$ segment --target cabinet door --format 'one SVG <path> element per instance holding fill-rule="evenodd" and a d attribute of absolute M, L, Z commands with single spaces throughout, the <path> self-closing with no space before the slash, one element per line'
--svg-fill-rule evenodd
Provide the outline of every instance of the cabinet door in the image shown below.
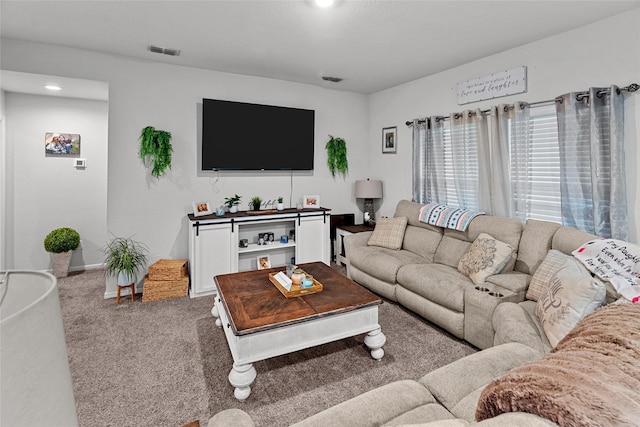
<path fill-rule="evenodd" d="M 303 263 L 321 261 L 328 265 L 330 262 L 330 227 L 329 221 L 322 216 L 315 216 L 313 217 L 304 217 L 300 218 L 300 223 L 296 227 L 296 263 Z"/>
<path fill-rule="evenodd" d="M 233 251 L 236 245 L 232 245 L 232 233 L 230 224 L 222 224 L 220 225 L 203 225 L 193 228 L 191 248 L 192 252 L 191 269 L 191 278 L 192 296 L 197 296 L 209 294 L 215 292 L 215 288 L 214 275 L 232 273 L 232 259 L 238 255 Z"/>

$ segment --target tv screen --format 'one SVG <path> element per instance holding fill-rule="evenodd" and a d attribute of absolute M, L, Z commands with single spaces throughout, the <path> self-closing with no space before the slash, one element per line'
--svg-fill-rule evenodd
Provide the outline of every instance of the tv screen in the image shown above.
<path fill-rule="evenodd" d="M 203 99 L 202 118 L 202 170 L 312 170 L 314 162 L 314 131 L 315 111 L 304 109 L 246 103 L 222 100 Z"/>

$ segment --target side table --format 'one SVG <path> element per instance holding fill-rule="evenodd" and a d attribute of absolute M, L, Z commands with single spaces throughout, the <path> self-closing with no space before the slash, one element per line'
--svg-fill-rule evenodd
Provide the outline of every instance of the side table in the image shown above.
<path fill-rule="evenodd" d="M 336 261 L 341 264 L 346 265 L 347 261 L 345 254 L 344 243 L 343 241 L 344 237 L 353 234 L 362 232 L 373 231 L 375 226 L 361 224 L 359 225 L 343 225 L 336 228 L 336 247 L 335 251 L 336 255 Z"/>

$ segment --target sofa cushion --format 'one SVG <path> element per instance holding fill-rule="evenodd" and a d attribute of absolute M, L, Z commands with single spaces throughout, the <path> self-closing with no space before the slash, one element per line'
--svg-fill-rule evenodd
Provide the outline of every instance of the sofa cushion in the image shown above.
<path fill-rule="evenodd" d="M 563 267 L 567 260 L 571 258 L 570 256 L 556 250 L 549 250 L 546 256 L 534 274 L 526 294 L 526 298 L 530 300 L 537 301 L 550 285 L 551 279 L 558 270 Z"/>
<path fill-rule="evenodd" d="M 393 218 L 380 218 L 377 223 L 368 241 L 368 246 L 378 246 L 396 250 L 401 249 L 407 223 L 407 217 L 395 217 Z"/>
<path fill-rule="evenodd" d="M 440 264 L 446 265 L 457 269 L 460 260 L 468 250 L 471 245 L 471 242 L 459 239 L 456 237 L 445 235 L 442 238 L 434 256 L 434 262 Z"/>
<path fill-rule="evenodd" d="M 405 413 L 391 420 L 384 424 L 385 427 L 396 426 L 403 426 L 419 424 L 434 421 L 440 422 L 443 420 L 454 419 L 454 416 L 442 406 L 436 402 L 420 406 Z"/>
<path fill-rule="evenodd" d="M 326 426 L 365 426 L 382 425 L 414 409 L 430 404 L 436 404 L 435 399 L 427 389 L 416 381 L 408 380 L 403 380 L 390 383 L 366 392 L 323 411 L 293 425 L 297 427 Z M 446 417 L 446 412 L 438 411 Z"/>
<path fill-rule="evenodd" d="M 500 273 L 507 264 L 514 258 L 516 253 L 513 247 L 505 243 L 499 241 L 489 234 L 481 233 L 471 246 L 466 254 L 461 258 L 458 266 L 458 270 L 469 277 L 476 285 L 481 285 L 485 283 L 485 279 L 490 275 Z"/>
<path fill-rule="evenodd" d="M 394 250 L 376 246 L 367 246 L 348 252 L 348 257 L 350 264 L 374 277 L 392 284 L 396 283 L 396 275 L 399 268 L 406 264 L 423 263 L 427 261 L 415 253 L 405 250 Z"/>
<path fill-rule="evenodd" d="M 551 249 L 555 249 L 569 255 L 574 250 L 589 241 L 600 238 L 598 236 L 582 231 L 572 227 L 560 227 L 553 236 Z"/>
<path fill-rule="evenodd" d="M 397 276 L 397 281 L 400 286 L 432 302 L 457 312 L 464 312 L 464 295 L 465 289 L 473 285 L 467 277 L 451 267 L 439 264 L 408 264 L 399 269 Z"/>
<path fill-rule="evenodd" d="M 561 226 L 559 223 L 529 219 L 526 221 L 518 249 L 518 254 L 515 269 L 518 271 L 529 274 L 533 274 L 546 256 L 551 246 L 553 236 L 557 230 Z"/>
<path fill-rule="evenodd" d="M 424 258 L 428 262 L 433 262 L 435 253 L 442 237 L 442 233 L 433 231 L 410 225 L 407 225 L 403 242 L 402 248 L 415 253 Z"/>
<path fill-rule="evenodd" d="M 604 284 L 596 278 L 592 277 L 589 273 L 577 260 L 570 258 L 565 262 L 564 266 L 553 275 L 550 286 L 541 296 L 537 303 L 536 313 L 552 346 L 556 345 L 581 319 L 605 303 L 606 291 Z"/>

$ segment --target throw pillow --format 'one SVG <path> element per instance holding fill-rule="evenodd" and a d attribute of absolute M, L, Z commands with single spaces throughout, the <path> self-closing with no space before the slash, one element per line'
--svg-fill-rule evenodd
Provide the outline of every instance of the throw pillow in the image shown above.
<path fill-rule="evenodd" d="M 554 249 L 548 251 L 543 261 L 535 271 L 533 275 L 526 294 L 526 298 L 533 301 L 538 301 L 543 292 L 549 287 L 552 277 L 558 270 L 564 266 L 567 260 L 572 258 L 572 257 Z"/>
<path fill-rule="evenodd" d="M 368 246 L 378 246 L 396 250 L 401 249 L 403 241 L 408 219 L 407 217 L 395 217 L 391 218 L 379 218 L 368 242 Z"/>
<path fill-rule="evenodd" d="M 606 295 L 605 285 L 599 280 L 591 276 L 589 272 L 575 259 L 569 257 L 561 268 L 552 276 L 550 285 L 542 294 L 538 300 L 535 313 L 541 323 L 551 345 L 555 346 L 570 330 L 574 328 L 581 319 L 605 303 Z"/>
<path fill-rule="evenodd" d="M 514 257 L 516 252 L 513 247 L 503 242 L 497 240 L 487 233 L 481 233 L 472 244 L 467 252 L 462 257 L 458 265 L 458 269 L 461 273 L 466 275 L 477 285 L 484 284 L 487 277 L 491 275 L 500 273 L 504 268 Z"/>

